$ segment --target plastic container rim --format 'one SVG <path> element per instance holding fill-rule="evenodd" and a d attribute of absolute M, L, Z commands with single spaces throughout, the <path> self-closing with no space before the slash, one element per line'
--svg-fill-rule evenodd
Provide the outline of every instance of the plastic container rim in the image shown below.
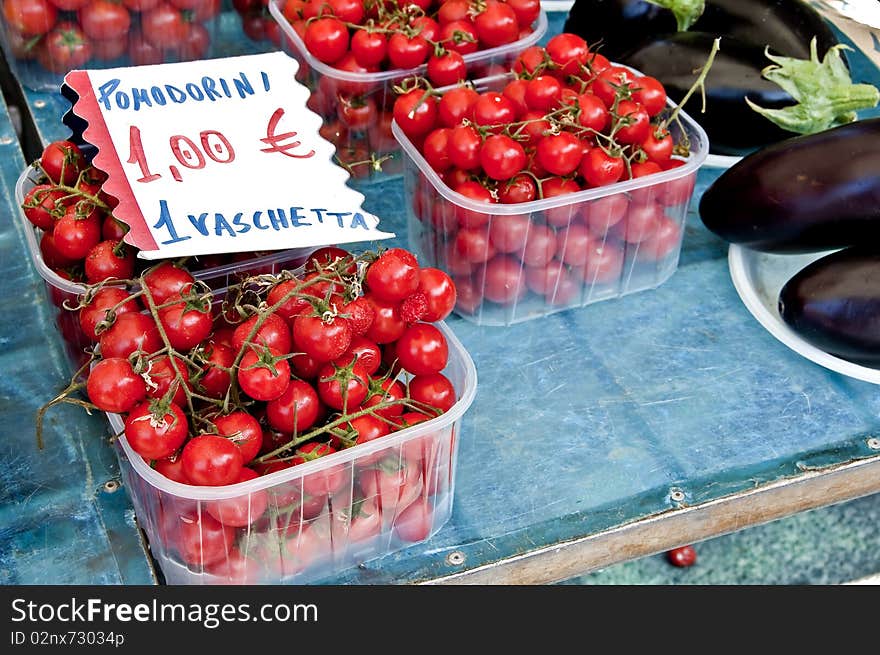
<path fill-rule="evenodd" d="M 14 193 L 18 215 L 23 224 L 25 235 L 35 268 L 43 279 L 57 289 L 75 295 L 80 295 L 86 292 L 89 285 L 66 280 L 50 269 L 39 255 L 40 250 L 35 231 L 37 228 L 27 220 L 21 208 L 24 201 L 25 193 L 24 187 L 27 182 L 35 183 L 30 174 L 37 171 L 34 165 L 30 165 L 21 174 L 16 182 Z M 315 249 L 310 247 L 286 249 L 241 262 L 236 262 L 203 269 L 193 272 L 193 276 L 198 280 L 207 281 L 237 273 L 243 265 L 254 266 L 270 264 L 296 257 L 305 257 Z M 158 264 L 161 260 L 152 260 Z"/>
<path fill-rule="evenodd" d="M 268 8 L 270 13 L 285 34 L 290 40 L 297 52 L 309 66 L 319 73 L 335 79 L 351 82 L 370 83 L 380 83 L 399 78 L 417 75 L 424 76 L 428 66 L 424 64 L 414 68 L 406 69 L 399 68 L 371 73 L 356 73 L 337 69 L 317 59 L 310 53 L 299 35 L 292 27 L 279 6 L 279 0 L 269 0 Z M 511 52 L 517 53 L 537 43 L 544 35 L 548 28 L 548 20 L 545 10 L 542 8 L 534 24 L 535 28 L 528 36 L 511 43 L 463 55 L 466 64 L 478 62 Z"/>
<path fill-rule="evenodd" d="M 375 440 L 338 451 L 329 455 L 241 483 L 216 487 L 188 485 L 170 480 L 153 469 L 131 447 L 122 433 L 124 428 L 120 414 L 106 413 L 114 434 L 119 434 L 118 440 L 132 467 L 140 477 L 162 492 L 186 499 L 207 501 L 235 498 L 298 479 L 321 470 L 344 464 L 379 451 L 396 446 L 438 429 L 449 427 L 462 417 L 475 399 L 477 384 L 477 375 L 474 363 L 467 351 L 445 322 L 435 323 L 446 338 L 451 353 L 463 364 L 465 371 L 462 395 L 448 411 L 434 418 Z"/>
<path fill-rule="evenodd" d="M 407 156 L 415 162 L 422 174 L 444 198 L 470 211 L 493 215 L 513 215 L 531 213 L 578 203 L 676 180 L 693 173 L 703 165 L 708 153 L 708 137 L 704 129 L 682 109 L 678 115 L 690 136 L 692 150 L 689 157 L 682 166 L 642 177 L 544 199 L 512 204 L 478 202 L 454 191 L 444 183 L 393 119 L 392 132 Z M 474 80 L 470 82 L 475 88 L 514 78 L 513 72 Z M 666 105 L 674 109 L 677 105 L 669 98 Z M 442 92 L 456 85 L 437 89 Z M 635 69 L 629 69 L 639 74 Z"/>

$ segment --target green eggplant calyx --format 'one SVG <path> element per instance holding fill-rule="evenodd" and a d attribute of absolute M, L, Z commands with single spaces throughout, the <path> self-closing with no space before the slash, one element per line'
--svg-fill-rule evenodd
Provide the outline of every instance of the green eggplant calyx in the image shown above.
<path fill-rule="evenodd" d="M 675 17 L 678 31 L 686 31 L 699 19 L 705 8 L 705 0 L 647 0 L 648 3 L 670 10 Z"/>
<path fill-rule="evenodd" d="M 763 69 L 762 74 L 764 78 L 776 84 L 791 95 L 797 104 L 780 109 L 770 109 L 759 106 L 747 98 L 745 100 L 752 109 L 787 131 L 802 134 L 808 134 L 822 131 L 856 120 L 858 110 L 877 106 L 880 96 L 880 90 L 870 84 L 856 84 L 852 82 L 849 71 L 841 57 L 841 50 L 850 48 L 842 43 L 829 48 L 821 62 L 818 57 L 815 36 L 811 42 L 811 55 L 809 60 L 771 55 L 766 47 L 765 56 L 775 63 Z"/>

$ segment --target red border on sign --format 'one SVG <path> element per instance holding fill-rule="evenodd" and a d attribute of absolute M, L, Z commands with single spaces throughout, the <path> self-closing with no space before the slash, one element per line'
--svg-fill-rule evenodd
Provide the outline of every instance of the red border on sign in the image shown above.
<path fill-rule="evenodd" d="M 65 77 L 65 81 L 79 96 L 71 111 L 86 121 L 88 125 L 83 132 L 83 138 L 98 149 L 92 164 L 104 172 L 109 176 L 103 187 L 106 192 L 118 200 L 118 207 L 113 213 L 116 218 L 129 226 L 130 230 L 124 238 L 125 242 L 142 250 L 147 251 L 157 250 L 158 246 L 148 226 L 123 169 L 121 160 L 109 133 L 97 101 L 87 70 L 76 70 L 68 73 Z"/>

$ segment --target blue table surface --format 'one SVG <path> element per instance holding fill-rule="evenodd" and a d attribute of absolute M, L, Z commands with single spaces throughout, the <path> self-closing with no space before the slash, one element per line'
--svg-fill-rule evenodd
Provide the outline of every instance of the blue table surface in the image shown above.
<path fill-rule="evenodd" d="M 743 306 L 730 281 L 726 244 L 707 231 L 696 213 L 696 199 L 720 171 L 703 168 L 689 213 L 679 269 L 659 288 L 507 327 L 481 327 L 454 315 L 447 321 L 472 355 L 480 377 L 476 399 L 462 421 L 452 519 L 429 541 L 368 562 L 325 582 L 358 584 L 416 582 L 462 570 L 445 562 L 449 551 L 463 552 L 468 569 L 661 514 L 677 506 L 669 497 L 672 487 L 684 492 L 687 505 L 696 505 L 801 474 L 807 468 L 855 461 L 877 455 L 864 441 L 879 428 L 880 400 L 874 385 L 838 375 L 798 356 L 765 331 Z M 0 211 L 0 401 L 4 435 L 0 447 L 0 584 L 84 583 L 147 584 L 155 582 L 126 492 L 104 486 L 118 477 L 118 465 L 107 441 L 106 420 L 72 407 L 58 407 L 49 415 L 43 452 L 34 445 L 34 411 L 64 387 L 69 373 L 44 285 L 27 256 L 11 188 L 25 164 L 6 114 L 0 117 L 0 164 L 3 201 Z M 402 179 L 364 187 L 366 204 L 398 237 L 391 244 L 407 246 Z M 25 91 L 29 106 L 44 142 L 68 136 L 59 119 L 67 104 L 56 94 Z M 866 59 L 854 57 L 854 77 L 877 81 L 880 74 Z M 559 31 L 565 14 L 551 15 L 551 34 Z"/>

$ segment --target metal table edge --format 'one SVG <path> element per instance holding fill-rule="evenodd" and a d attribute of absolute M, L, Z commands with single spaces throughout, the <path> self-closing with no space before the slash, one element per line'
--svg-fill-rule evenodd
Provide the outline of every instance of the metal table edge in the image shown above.
<path fill-rule="evenodd" d="M 414 582 L 423 585 L 471 584 L 488 585 L 538 585 L 555 583 L 611 565 L 657 554 L 676 547 L 731 533 L 743 527 L 759 525 L 804 511 L 820 508 L 877 493 L 880 476 L 880 455 L 825 467 L 807 469 L 799 476 L 780 480 L 699 504 L 666 511 L 590 535 L 538 548 L 507 559 L 492 562 L 464 571 Z"/>

